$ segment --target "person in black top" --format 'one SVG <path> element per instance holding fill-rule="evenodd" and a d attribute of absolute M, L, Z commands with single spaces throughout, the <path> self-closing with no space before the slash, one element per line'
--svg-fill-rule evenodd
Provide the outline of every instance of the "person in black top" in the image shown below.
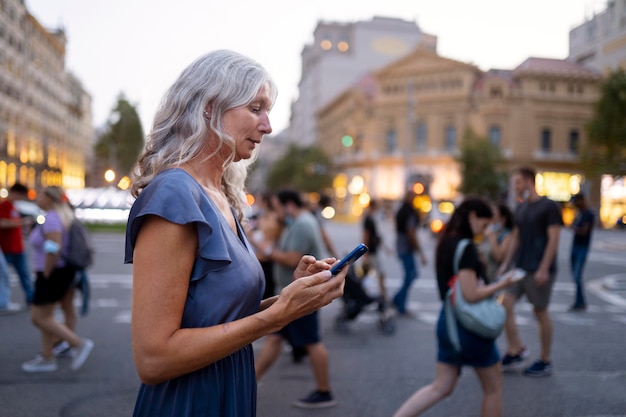
<path fill-rule="evenodd" d="M 375 215 L 379 207 L 377 200 L 372 199 L 365 211 L 362 224 L 362 229 L 363 233 L 362 242 L 368 246 L 369 250 L 364 256 L 363 261 L 364 268 L 368 271 L 373 270 L 378 280 L 380 292 L 381 300 L 387 300 L 387 295 L 384 282 L 385 275 L 381 268 L 379 254 L 384 245 L 376 224 Z"/>
<path fill-rule="evenodd" d="M 432 383 L 419 389 L 395 412 L 394 417 L 416 416 L 425 411 L 452 393 L 460 376 L 461 366 L 471 366 L 475 369 L 483 391 L 483 398 L 481 406 L 481 415 L 495 417 L 502 416 L 502 386 L 503 380 L 498 350 L 494 339 L 484 338 L 468 331 L 457 321 L 461 352 L 455 349 L 448 334 L 444 304 L 442 304 L 436 329 L 438 348 L 436 372 Z M 465 247 L 458 263 L 458 273 L 455 274 L 454 258 L 457 244 L 463 239 L 473 240 L 474 236 L 483 233 L 492 218 L 491 205 L 482 199 L 475 197 L 468 197 L 456 209 L 443 231 L 436 250 L 436 273 L 440 299 L 444 301 L 453 277 L 460 280 L 463 297 L 471 304 L 492 296 L 513 283 L 511 275 L 491 284 L 486 284 L 483 266 L 474 243 L 470 243 Z"/>

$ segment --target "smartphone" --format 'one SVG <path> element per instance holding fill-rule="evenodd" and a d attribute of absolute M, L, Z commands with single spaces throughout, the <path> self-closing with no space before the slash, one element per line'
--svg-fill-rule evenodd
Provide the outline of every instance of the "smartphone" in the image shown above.
<path fill-rule="evenodd" d="M 502 274 L 500 279 L 507 278 L 505 277 L 511 276 L 513 282 L 519 281 L 527 275 L 526 271 L 520 268 L 515 268 L 517 269 L 510 270 Z"/>
<path fill-rule="evenodd" d="M 361 243 L 355 248 L 351 252 L 332 267 L 330 271 L 331 271 L 332 275 L 337 275 L 344 267 L 352 265 L 354 262 L 369 250 L 365 244 Z"/>

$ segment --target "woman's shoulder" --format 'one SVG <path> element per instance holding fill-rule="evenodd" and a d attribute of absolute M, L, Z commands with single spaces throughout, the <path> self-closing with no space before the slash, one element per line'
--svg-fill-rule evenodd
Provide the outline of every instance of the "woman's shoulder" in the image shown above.
<path fill-rule="evenodd" d="M 174 168 L 159 173 L 141 193 L 135 201 L 131 210 L 130 219 L 149 214 L 154 214 L 176 223 L 182 224 L 197 221 L 206 221 L 206 216 L 215 211 L 209 202 L 208 197 L 199 184 L 185 170 Z"/>

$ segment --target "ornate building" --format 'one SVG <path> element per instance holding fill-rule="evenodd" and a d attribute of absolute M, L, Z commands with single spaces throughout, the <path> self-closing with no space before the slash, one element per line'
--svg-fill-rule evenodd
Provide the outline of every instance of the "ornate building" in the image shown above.
<path fill-rule="evenodd" d="M 598 97 L 599 73 L 576 63 L 554 59 L 529 58 L 513 70 L 494 70 L 483 72 L 475 66 L 439 56 L 433 49 L 418 47 L 412 52 L 382 69 L 368 74 L 317 113 L 319 143 L 334 159 L 340 172 L 334 185 L 340 208 L 346 214 L 358 214 L 360 210 L 360 195 L 365 194 L 378 198 L 396 200 L 403 194 L 407 186 L 417 178 L 426 183 L 431 197 L 436 200 L 452 200 L 458 197 L 457 189 L 460 183 L 460 168 L 456 162 L 461 142 L 468 131 L 487 139 L 500 148 L 505 160 L 504 170 L 523 165 L 532 165 L 542 173 L 539 185 L 543 193 L 556 200 L 567 201 L 572 193 L 586 186 L 578 162 L 578 152 L 585 139 L 584 126 L 592 116 L 592 105 Z"/>
<path fill-rule="evenodd" d="M 94 140 L 91 111 L 91 98 L 83 88 L 79 80 L 65 69 L 66 38 L 63 29 L 47 30 L 28 12 L 23 0 L 0 0 L 0 189 L 19 181 L 33 188 L 50 185 L 58 185 L 67 188 L 83 188 L 85 183 L 85 170 Z"/>
<path fill-rule="evenodd" d="M 436 51 L 437 37 L 423 32 L 416 23 L 396 18 L 374 17 L 369 21 L 361 21 L 353 23 L 319 22 L 313 33 L 314 37 L 313 42 L 302 49 L 302 67 L 298 98 L 292 103 L 290 124 L 288 130 L 288 139 L 304 145 L 311 145 L 317 141 L 315 113 L 344 90 L 350 87 L 361 77 L 369 72 L 380 68 L 407 54 L 419 44 Z"/>

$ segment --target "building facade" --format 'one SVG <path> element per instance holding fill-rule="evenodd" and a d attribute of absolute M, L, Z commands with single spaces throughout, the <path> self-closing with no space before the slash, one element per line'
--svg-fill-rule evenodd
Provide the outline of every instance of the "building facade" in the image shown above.
<path fill-rule="evenodd" d="M 41 186 L 56 185 L 66 188 L 82 188 L 85 184 L 85 171 L 94 140 L 91 110 L 91 97 L 84 89 L 79 80 L 65 69 L 66 37 L 63 29 L 47 30 L 27 10 L 23 0 L 0 0 L 0 188 L 6 188 L 19 181 L 34 189 Z"/>
<path fill-rule="evenodd" d="M 359 78 L 373 70 L 378 69 L 405 55 L 419 44 L 431 50 L 436 50 L 437 37 L 422 32 L 416 23 L 395 18 L 375 17 L 371 20 L 351 23 L 319 22 L 315 30 L 313 43 L 305 46 L 302 52 L 302 71 L 299 86 L 299 97 L 292 103 L 290 124 L 287 137 L 303 145 L 312 145 L 317 141 L 317 135 L 315 113 L 347 88 L 354 84 Z"/>
<path fill-rule="evenodd" d="M 571 194 L 586 186 L 579 164 L 579 150 L 586 139 L 584 126 L 593 116 L 593 104 L 597 99 L 600 74 L 581 65 L 564 60 L 529 58 L 513 70 L 494 70 L 483 72 L 476 66 L 439 56 L 433 49 L 418 47 L 410 53 L 380 70 L 369 73 L 318 112 L 318 143 L 333 156 L 339 171 L 334 186 L 340 209 L 345 214 L 359 215 L 364 195 L 382 199 L 397 200 L 402 196 L 410 182 L 417 178 L 427 183 L 432 200 L 454 200 L 459 196 L 460 168 L 456 160 L 460 153 L 460 147 L 467 131 L 488 139 L 503 153 L 505 171 L 523 165 L 531 165 L 541 173 L 539 185 L 542 192 L 555 200 L 568 201 Z"/>
<path fill-rule="evenodd" d="M 605 72 L 619 68 L 626 69 L 626 0 L 612 0 L 607 2 L 607 9 L 596 15 L 591 19 L 572 29 L 569 34 L 569 59 L 575 62 L 587 65 L 600 71 Z"/>
<path fill-rule="evenodd" d="M 619 68 L 626 70 L 626 0 L 612 0 L 607 2 L 607 8 L 589 20 L 572 29 L 569 34 L 569 59 L 575 62 L 581 63 L 606 73 Z M 626 177 L 616 177 L 612 175 L 605 175 L 601 178 L 599 217 L 604 227 L 612 227 L 618 224 L 626 224 Z"/>

